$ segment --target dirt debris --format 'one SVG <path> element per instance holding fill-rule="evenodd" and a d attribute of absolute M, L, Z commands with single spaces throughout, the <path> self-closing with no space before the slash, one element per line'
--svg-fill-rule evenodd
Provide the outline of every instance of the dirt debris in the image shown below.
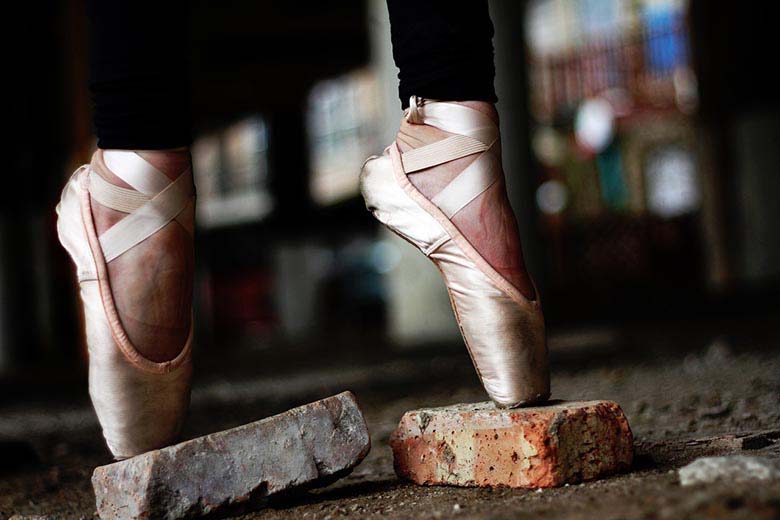
<path fill-rule="evenodd" d="M 392 378 L 383 372 L 383 364 L 364 367 L 382 383 L 360 385 L 353 364 L 348 370 L 372 435 L 373 451 L 353 473 L 329 488 L 272 500 L 266 509 L 239 517 L 243 520 L 271 519 L 410 518 L 552 518 L 581 519 L 778 518 L 780 514 L 780 482 L 748 483 L 720 483 L 681 487 L 676 470 L 699 457 L 738 453 L 780 459 L 780 344 L 770 349 L 742 352 L 731 343 L 728 349 L 704 346 L 690 353 L 682 342 L 663 350 L 680 352 L 662 356 L 647 348 L 642 356 L 611 353 L 609 359 L 585 359 L 557 363 L 552 376 L 555 399 L 611 399 L 622 405 L 634 432 L 636 457 L 632 472 L 595 482 L 548 489 L 539 494 L 533 490 L 421 487 L 399 481 L 394 474 L 388 439 L 404 412 L 415 408 L 485 400 L 466 356 L 458 349 L 392 361 Z M 25 443 L 36 455 L 6 471 L 0 481 L 0 519 L 19 515 L 51 517 L 59 519 L 95 519 L 95 504 L 89 478 L 94 467 L 109 461 L 95 424 L 73 420 L 71 429 L 55 424 L 43 435 L 3 440 Z M 331 380 L 325 377 L 294 394 L 243 392 L 236 401 L 205 402 L 193 408 L 189 423 L 189 437 L 246 423 L 345 388 L 339 380 L 339 369 L 330 367 Z M 86 417 L 87 402 L 83 401 L 37 405 L 34 424 L 45 426 L 48 406 L 52 417 Z M 18 404 L 0 411 L 0 416 L 25 421 L 25 408 Z M 204 379 L 198 383 L 207 387 L 224 383 Z M 25 431 L 9 422 L 3 431 Z M 263 388 L 259 381 L 246 388 Z"/>

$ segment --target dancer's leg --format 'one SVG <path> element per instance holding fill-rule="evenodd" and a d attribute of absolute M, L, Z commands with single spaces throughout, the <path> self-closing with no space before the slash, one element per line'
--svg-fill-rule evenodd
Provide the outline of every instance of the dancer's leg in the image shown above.
<path fill-rule="evenodd" d="M 550 396 L 544 320 L 532 282 L 524 266 L 516 222 L 507 198 L 501 163 L 498 118 L 493 103 L 492 27 L 485 2 L 448 2 L 440 0 L 389 1 L 395 59 L 400 70 L 402 103 L 409 102 L 396 139 L 381 156 L 368 159 L 361 174 L 361 188 L 367 207 L 377 219 L 423 252 L 441 270 L 464 341 L 486 391 L 497 404 L 510 407 L 541 402 Z"/>
<path fill-rule="evenodd" d="M 178 0 L 159 2 L 147 0 L 89 0 L 88 7 L 90 42 L 90 90 L 94 104 L 94 121 L 100 149 L 171 149 L 189 145 L 191 140 L 188 73 L 189 67 L 189 2 Z"/>
<path fill-rule="evenodd" d="M 492 42 L 493 30 L 486 1 L 450 2 L 443 0 L 424 0 L 417 2 L 388 0 L 394 57 L 399 70 L 399 93 L 403 107 L 407 109 L 411 95 L 432 100 L 460 102 L 485 114 L 498 124 L 498 115 L 494 106 L 496 99 L 493 83 L 495 73 Z M 506 196 L 503 178 L 452 218 L 453 222 L 490 264 L 504 276 L 528 298 L 535 299 L 535 291 L 524 264 L 516 220 Z M 432 198 L 477 157 L 472 155 L 415 173 L 409 177 L 412 184 L 426 196 Z M 434 126 L 410 122 L 404 117 L 396 138 L 402 153 L 446 138 L 452 134 Z"/>
<path fill-rule="evenodd" d="M 486 0 L 477 0 L 466 2 L 453 2 L 445 0 L 422 0 L 418 2 L 410 2 L 403 0 L 387 0 L 390 19 L 394 61 L 399 69 L 399 93 L 403 108 L 408 108 L 411 95 L 424 98 L 451 101 L 482 101 L 493 103 L 497 100 L 493 85 L 495 72 L 492 45 L 493 29 Z"/>
<path fill-rule="evenodd" d="M 193 261 L 194 191 L 190 166 L 187 79 L 186 3 L 139 0 L 93 0 L 89 6 L 92 50 L 90 87 L 95 105 L 95 125 L 100 149 L 94 154 L 91 164 L 78 169 L 66 185 L 57 208 L 59 238 L 76 265 L 89 352 L 89 393 L 109 448 L 120 459 L 165 446 L 177 440 L 189 399 L 192 334 L 191 316 Z"/>

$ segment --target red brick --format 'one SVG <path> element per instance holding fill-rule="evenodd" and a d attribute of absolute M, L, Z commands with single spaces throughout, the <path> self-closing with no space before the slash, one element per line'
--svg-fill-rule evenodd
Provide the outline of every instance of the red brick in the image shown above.
<path fill-rule="evenodd" d="M 595 479 L 630 468 L 633 455 L 633 436 L 626 418 L 619 405 L 610 401 L 559 401 L 543 406 L 508 410 L 496 408 L 492 403 L 465 404 L 406 412 L 390 439 L 397 476 L 424 485 L 441 485 L 531 488 L 551 487 Z"/>

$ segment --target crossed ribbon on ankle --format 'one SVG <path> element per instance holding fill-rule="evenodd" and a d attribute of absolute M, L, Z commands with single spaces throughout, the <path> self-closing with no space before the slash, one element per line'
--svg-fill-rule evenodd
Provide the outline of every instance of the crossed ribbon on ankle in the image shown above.
<path fill-rule="evenodd" d="M 194 232 L 192 219 L 186 217 L 186 210 L 193 206 L 195 197 L 193 191 L 192 172 L 190 168 L 173 181 L 135 152 L 118 150 L 103 152 L 103 159 L 107 168 L 134 189 L 122 188 L 111 183 L 102 177 L 97 171 L 90 169 L 89 182 L 89 192 L 91 197 L 101 205 L 128 214 L 98 237 L 106 264 L 111 261 L 163 228 L 171 221 L 176 220 L 191 236 Z"/>
<path fill-rule="evenodd" d="M 404 172 L 409 174 L 477 153 L 482 154 L 459 174 L 440 192 L 430 200 L 444 212 L 447 217 L 451 218 L 501 178 L 501 169 L 499 131 L 497 126 L 487 115 L 468 107 L 452 103 L 434 102 L 426 104 L 422 98 L 412 95 L 406 116 L 409 123 L 430 125 L 450 133 L 456 134 L 431 144 L 405 152 L 401 156 Z"/>

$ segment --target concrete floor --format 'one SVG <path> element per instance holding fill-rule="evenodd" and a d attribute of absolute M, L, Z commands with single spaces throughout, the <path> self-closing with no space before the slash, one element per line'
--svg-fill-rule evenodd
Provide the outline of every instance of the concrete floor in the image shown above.
<path fill-rule="evenodd" d="M 553 341 L 553 395 L 563 399 L 614 399 L 622 405 L 635 433 L 637 455 L 633 472 L 599 481 L 549 490 L 467 489 L 416 486 L 396 480 L 387 439 L 403 412 L 411 408 L 484 399 L 464 351 L 444 347 L 404 354 L 386 352 L 371 359 L 354 359 L 322 366 L 311 359 L 299 366 L 271 370 L 260 362 L 268 353 L 251 354 L 259 361 L 231 364 L 239 368 L 220 374 L 200 372 L 187 433 L 188 437 L 241 424 L 344 389 L 353 389 L 362 403 L 373 439 L 372 453 L 351 475 L 330 487 L 271 502 L 265 509 L 239 517 L 245 519 L 288 518 L 601 518 L 780 518 L 780 482 L 744 485 L 730 483 L 684 488 L 678 484 L 676 468 L 701 455 L 734 452 L 780 457 L 780 340 L 775 341 L 771 322 L 737 324 L 735 332 L 722 335 L 723 324 L 654 324 L 625 329 L 601 346 L 589 341 Z M 94 518 L 94 499 L 88 479 L 94 466 L 109 462 L 92 413 L 80 389 L 57 392 L 55 386 L 42 393 L 30 392 L 26 399 L 0 400 L 0 460 L 4 461 L 0 475 L 0 519 L 17 515 L 40 515 L 44 518 Z M 739 444 L 732 435 L 755 435 L 763 442 Z M 254 365 L 273 375 L 252 375 Z"/>

